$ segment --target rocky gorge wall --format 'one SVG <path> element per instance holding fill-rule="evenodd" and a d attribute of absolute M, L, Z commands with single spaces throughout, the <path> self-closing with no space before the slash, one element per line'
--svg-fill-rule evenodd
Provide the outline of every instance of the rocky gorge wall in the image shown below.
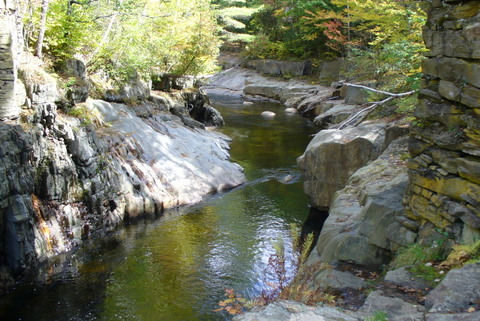
<path fill-rule="evenodd" d="M 406 211 L 410 226 L 417 226 L 420 241 L 428 242 L 439 230 L 448 232 L 448 237 L 458 242 L 471 243 L 480 238 L 480 1 L 440 1 L 432 2 L 427 24 L 424 28 L 424 40 L 429 51 L 423 65 L 424 78 L 423 87 L 420 92 L 420 103 L 414 115 L 420 120 L 418 126 L 412 127 L 412 136 L 409 147 L 413 159 L 409 164 L 409 173 L 410 183 L 405 200 L 407 206 Z"/>
<path fill-rule="evenodd" d="M 28 55 L 13 55 L 12 42 L 4 40 L 14 37 L 17 29 L 9 15 L 15 16 L 13 8 L 2 12 L 7 26 L 13 24 L 8 34 L 1 34 L 0 67 L 7 67 L 0 75 L 8 74 L 7 92 L 2 90 L 0 102 L 0 223 L 0 291 L 5 281 L 11 280 L 10 275 L 20 273 L 60 253 L 68 251 L 89 239 L 104 235 L 120 225 L 144 217 L 156 217 L 168 208 L 199 202 L 207 194 L 234 187 L 245 182 L 242 167 L 229 161 L 229 138 L 215 131 L 205 130 L 205 126 L 221 125 L 223 121 L 220 115 L 210 106 L 204 92 L 194 89 L 169 93 L 151 92 L 148 85 L 135 78 L 123 88 L 100 90 L 86 73 L 84 64 L 78 60 L 70 60 L 58 67 L 55 76 L 44 71 L 41 61 Z M 88 98 L 94 94 L 101 99 Z"/>
<path fill-rule="evenodd" d="M 364 122 L 357 127 L 322 130 L 317 134 L 298 161 L 298 165 L 305 171 L 305 191 L 312 197 L 312 206 L 329 209 L 329 215 L 308 259 L 300 265 L 298 275 L 282 297 L 291 300 L 317 304 L 313 307 L 290 301 L 277 301 L 265 307 L 235 318 L 234 321 L 261 320 L 384 320 L 480 320 L 480 295 L 479 262 L 466 262 L 464 266 L 446 271 L 448 265 L 435 265 L 440 256 L 432 259 L 424 250 L 419 254 L 420 263 L 412 261 L 413 249 L 424 248 L 449 252 L 452 244 L 470 244 L 480 239 L 480 50 L 480 1 L 434 0 L 430 3 L 427 24 L 424 28 L 425 43 L 429 51 L 423 64 L 424 80 L 419 94 L 420 102 L 415 111 L 417 121 L 410 129 L 394 126 Z M 312 301 L 313 295 L 323 292 L 335 295 L 333 303 L 320 296 Z M 397 259 L 405 253 L 408 259 L 398 265 Z M 405 293 L 422 293 L 417 298 L 409 297 Z M 387 273 L 369 274 L 371 268 Z M 359 301 L 351 301 L 352 294 Z M 421 272 L 430 268 L 430 274 Z M 338 308 L 326 307 L 333 304 Z"/>
<path fill-rule="evenodd" d="M 305 172 L 304 190 L 311 198 L 313 207 L 330 211 L 311 258 L 327 263 L 335 260 L 348 261 L 361 265 L 380 266 L 389 262 L 392 255 L 402 247 L 407 247 L 417 242 L 424 245 L 438 244 L 473 243 L 480 238 L 480 129 L 479 125 L 480 103 L 479 77 L 480 73 L 480 1 L 433 1 L 428 14 L 428 22 L 424 29 L 425 42 L 429 51 L 423 65 L 424 75 L 423 86 L 419 94 L 420 102 L 415 112 L 418 121 L 411 126 L 408 153 L 405 149 L 406 141 L 388 152 L 389 145 L 397 138 L 408 133 L 409 129 L 402 126 L 364 123 L 352 128 L 322 130 L 313 139 L 302 156 L 298 158 L 298 164 Z M 394 176 L 402 180 L 401 188 L 397 188 L 387 166 L 380 166 L 382 157 L 390 158 L 398 173 Z M 377 185 L 395 192 L 383 195 L 369 191 L 370 186 Z M 395 210 L 391 211 L 383 206 L 384 199 Z M 360 215 L 354 214 L 357 201 L 360 205 Z M 354 191 L 359 186 L 366 186 L 361 190 Z M 403 183 L 408 174 L 408 183 Z M 376 172 L 383 172 L 376 177 Z"/>

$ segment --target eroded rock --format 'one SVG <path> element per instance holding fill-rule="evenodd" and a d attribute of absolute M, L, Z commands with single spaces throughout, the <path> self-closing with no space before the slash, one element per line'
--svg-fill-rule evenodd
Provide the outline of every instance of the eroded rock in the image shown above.
<path fill-rule="evenodd" d="M 384 312 L 388 316 L 388 320 L 395 321 L 406 321 L 410 320 L 415 321 L 420 321 L 424 320 L 423 310 L 424 310 L 422 306 L 409 303 L 399 298 L 385 297 L 381 291 L 373 291 L 367 298 L 366 302 L 359 311 L 367 315 L 373 316 L 376 311 Z"/>
<path fill-rule="evenodd" d="M 305 174 L 305 182 L 304 184 L 305 192 L 311 197 L 313 206 L 320 208 L 330 207 L 335 192 L 343 188 L 349 176 L 355 171 L 380 155 L 385 133 L 383 125 L 367 125 L 365 126 L 341 130 L 334 129 L 321 131 L 316 135 L 307 147 L 305 152 L 297 161 L 300 168 L 304 170 Z"/>
<path fill-rule="evenodd" d="M 480 299 L 480 263 L 472 263 L 458 269 L 451 270 L 437 287 L 426 297 L 425 304 L 426 309 L 431 313 L 463 313 L 467 312 L 469 308 L 477 305 Z"/>
<path fill-rule="evenodd" d="M 406 164 L 400 159 L 402 154 L 406 151 L 406 138 L 401 138 L 393 142 L 390 146 L 378 159 L 356 171 L 346 182 L 346 187 L 336 193 L 330 207 L 329 216 L 325 222 L 315 248 L 311 255 L 316 257 L 321 262 L 329 263 L 335 260 L 344 261 L 366 266 L 379 267 L 389 261 L 392 251 L 397 249 L 400 245 L 408 247 L 415 239 L 417 233 L 402 225 L 397 218 L 403 217 L 404 211 L 402 200 L 408 181 Z"/>

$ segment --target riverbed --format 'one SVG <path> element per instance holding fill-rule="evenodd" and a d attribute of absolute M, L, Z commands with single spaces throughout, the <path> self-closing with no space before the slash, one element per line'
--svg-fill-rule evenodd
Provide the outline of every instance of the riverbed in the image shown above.
<path fill-rule="evenodd" d="M 227 125 L 219 130 L 231 137 L 231 159 L 244 167 L 248 183 L 227 192 L 209 197 L 199 204 L 169 211 L 156 220 L 148 219 L 123 228 L 110 237 L 94 240 L 72 254 L 63 255 L 21 284 L 3 298 L 0 307 L 0 320 L 224 320 L 230 317 L 223 312 L 214 312 L 221 300 L 225 299 L 225 289 L 232 289 L 246 298 L 255 298 L 263 291 L 267 291 L 276 278 L 270 273 L 268 261 L 279 246 L 284 246 L 289 278 L 293 276 L 296 254 L 292 246 L 292 223 L 300 227 L 307 217 L 309 200 L 303 192 L 301 175 L 294 160 L 302 153 L 316 130 L 310 122 L 297 115 L 286 114 L 281 104 L 261 102 L 245 105 L 242 99 L 218 96 L 212 96 L 212 105 L 222 113 Z M 267 110 L 277 113 L 275 117 L 261 117 L 261 112 Z"/>

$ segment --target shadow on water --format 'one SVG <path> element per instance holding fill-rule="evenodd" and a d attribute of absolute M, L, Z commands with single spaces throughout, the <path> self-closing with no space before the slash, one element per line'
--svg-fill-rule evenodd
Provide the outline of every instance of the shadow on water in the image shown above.
<path fill-rule="evenodd" d="M 237 292 L 254 298 L 267 287 L 265 273 L 269 257 L 275 253 L 274 244 L 280 241 L 284 244 L 289 273 L 293 274 L 295 258 L 290 224 L 303 224 L 308 210 L 309 198 L 304 194 L 300 171 L 296 166 L 296 158 L 301 155 L 316 130 L 309 122 L 297 115 L 286 115 L 282 104 L 258 103 L 247 106 L 240 100 L 213 100 L 212 104 L 221 112 L 227 124 L 221 131 L 233 138 L 231 145 L 231 159 L 244 167 L 249 183 L 222 194 L 214 195 L 198 205 L 167 211 L 160 219 L 141 221 L 121 229 L 107 239 L 93 240 L 74 253 L 62 256 L 44 268 L 39 274 L 20 284 L 10 293 L 0 299 L 0 320 L 226 320 L 228 316 L 214 311 L 224 298 L 225 289 L 233 289 Z M 311 210 L 302 233 L 317 232 L 321 229 L 323 214 Z M 278 114 L 273 118 L 265 118 L 260 115 L 266 109 Z"/>

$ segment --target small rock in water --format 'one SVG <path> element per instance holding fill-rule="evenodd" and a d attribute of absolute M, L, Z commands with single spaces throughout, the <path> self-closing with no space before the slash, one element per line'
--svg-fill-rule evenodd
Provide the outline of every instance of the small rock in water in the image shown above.
<path fill-rule="evenodd" d="M 244 101 L 243 104 L 244 106 L 248 106 L 253 105 L 253 102 L 248 101 Z"/>
<path fill-rule="evenodd" d="M 292 175 L 287 175 L 281 178 L 281 182 L 285 184 L 289 183 L 295 179 L 296 178 Z"/>
<path fill-rule="evenodd" d="M 286 108 L 285 111 L 285 113 L 290 114 L 296 114 L 298 112 L 297 109 L 293 108 Z"/>
<path fill-rule="evenodd" d="M 267 117 L 274 117 L 277 115 L 273 112 L 269 111 L 265 111 L 261 113 L 262 116 Z"/>

